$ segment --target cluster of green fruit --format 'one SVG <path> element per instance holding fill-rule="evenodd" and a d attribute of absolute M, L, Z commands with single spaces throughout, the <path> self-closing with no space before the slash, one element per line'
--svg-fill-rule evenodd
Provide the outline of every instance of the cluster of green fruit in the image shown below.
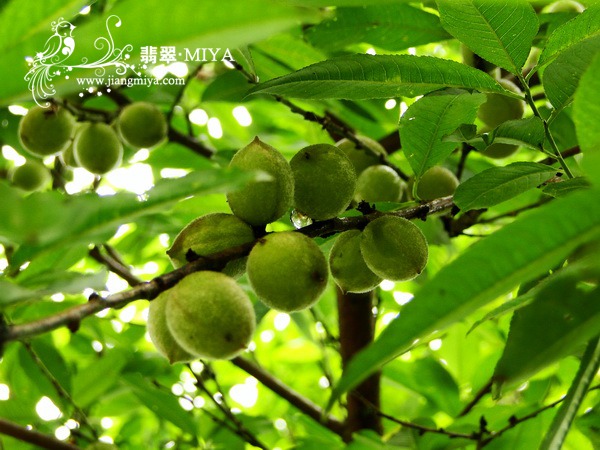
<path fill-rule="evenodd" d="M 248 256 L 228 262 L 221 272 L 203 271 L 191 274 L 151 302 L 148 320 L 149 334 L 157 349 L 173 363 L 197 358 L 226 359 L 234 357 L 248 346 L 254 332 L 255 316 L 251 300 L 234 279 L 246 272 L 253 291 L 264 304 L 278 311 L 291 312 L 302 310 L 316 304 L 326 287 L 330 270 L 336 283 L 345 292 L 366 292 L 372 290 L 384 279 L 401 281 L 413 279 L 423 271 L 428 259 L 427 241 L 420 229 L 410 221 L 393 215 L 383 215 L 374 219 L 362 230 L 349 230 L 339 235 L 331 250 L 328 261 L 314 240 L 297 231 L 286 231 L 264 234 L 264 226 L 279 219 L 291 208 L 314 220 L 326 220 L 336 217 L 345 211 L 356 197 L 356 183 L 369 168 L 380 165 L 365 163 L 357 176 L 356 160 L 368 157 L 352 145 L 345 151 L 336 146 L 327 144 L 311 145 L 299 151 L 289 163 L 276 149 L 256 139 L 233 156 L 230 165 L 242 170 L 266 172 L 271 179 L 250 182 L 242 188 L 228 193 L 227 198 L 233 214 L 219 213 L 205 215 L 194 220 L 181 231 L 167 252 L 176 269 L 192 260 L 246 244 L 253 246 Z M 398 201 L 402 190 L 394 190 L 394 200 Z M 430 186 L 423 195 L 433 193 L 434 188 Z"/>
<path fill-rule="evenodd" d="M 22 145 L 32 156 L 43 157 L 59 154 L 64 164 L 70 167 L 81 167 L 96 175 L 102 175 L 119 166 L 123 156 L 123 143 L 137 149 L 154 147 L 163 141 L 167 134 L 167 122 L 161 111 L 154 104 L 143 102 L 129 104 L 121 110 L 113 126 L 100 122 L 77 122 L 71 113 L 63 107 L 54 107 L 45 108 L 38 106 L 32 107 L 20 121 L 18 133 Z M 14 185 L 28 191 L 38 190 L 47 185 L 50 178 L 49 170 L 37 159 L 31 159 L 14 170 L 11 177 Z"/>

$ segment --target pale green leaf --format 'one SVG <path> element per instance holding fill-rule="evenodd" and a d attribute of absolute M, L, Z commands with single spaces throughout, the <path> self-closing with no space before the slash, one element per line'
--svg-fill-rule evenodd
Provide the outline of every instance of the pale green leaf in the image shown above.
<path fill-rule="evenodd" d="M 214 169 L 193 172 L 181 178 L 162 180 L 142 197 L 129 193 L 119 193 L 112 196 L 101 197 L 94 194 L 85 194 L 78 196 L 64 197 L 55 192 L 34 194 L 20 199 L 14 190 L 0 182 L 0 196 L 11 200 L 0 204 L 0 237 L 5 237 L 15 243 L 22 244 L 11 262 L 19 265 L 43 252 L 47 252 L 70 245 L 102 241 L 112 235 L 120 225 L 130 222 L 143 215 L 152 214 L 163 211 L 186 197 L 218 192 L 224 192 L 236 186 L 239 186 L 258 175 L 225 169 L 218 170 Z"/>
<path fill-rule="evenodd" d="M 357 55 L 339 57 L 317 63 L 287 75 L 265 82 L 252 89 L 249 93 L 264 93 L 301 98 L 321 99 L 330 98 L 353 99 L 390 98 L 402 96 L 413 97 L 447 87 L 472 89 L 484 92 L 496 92 L 512 96 L 516 95 L 505 90 L 488 74 L 453 61 L 431 57 L 421 57 L 410 55 Z"/>
<path fill-rule="evenodd" d="M 37 0 L 13 0 L 8 2 L 2 9 L 0 15 L 0 50 L 4 53 L 16 45 L 26 41 L 39 32 L 48 32 L 52 23 L 56 21 L 61 17 L 68 20 L 75 16 L 83 7 L 93 2 L 82 0 L 45 0 L 41 2 Z"/>
<path fill-rule="evenodd" d="M 179 404 L 178 398 L 167 391 L 161 390 L 147 380 L 139 373 L 133 373 L 122 376 L 124 380 L 141 403 L 154 413 L 157 417 L 165 419 L 172 423 L 184 431 L 193 435 L 197 434 L 197 426 L 191 414 L 183 409 Z"/>
<path fill-rule="evenodd" d="M 583 41 L 594 38 L 600 35 L 600 8 L 596 5 L 588 8 L 583 12 L 554 31 L 548 39 L 545 47 L 542 52 L 538 61 L 538 66 L 544 66 L 553 60 L 559 55 L 570 50 L 575 45 Z"/>
<path fill-rule="evenodd" d="M 536 14 L 531 5 L 525 0 L 514 0 L 510 2 L 503 2 L 479 0 L 437 0 L 441 20 L 444 28 L 478 55 L 490 62 L 515 74 L 519 74 L 528 57 L 533 39 L 536 35 L 538 28 L 538 22 Z"/>
<path fill-rule="evenodd" d="M 481 94 L 472 94 L 462 91 L 456 92 L 452 91 L 423 97 L 409 107 L 400 120 L 400 134 L 404 153 L 413 170 L 416 177 L 420 177 L 426 170 L 444 161 L 453 151 L 456 147 L 457 143 L 441 141 L 443 137 L 457 129 L 462 124 L 474 123 L 479 106 L 485 101 L 485 96 Z"/>
<path fill-rule="evenodd" d="M 559 409 L 540 447 L 540 450 L 560 450 L 563 446 L 567 434 L 580 406 L 590 387 L 600 367 L 600 337 L 596 337 L 589 342 L 583 357 L 578 371 L 574 379 L 564 400 L 561 404 Z"/>
<path fill-rule="evenodd" d="M 442 40 L 450 38 L 449 34 L 442 28 L 438 17 L 419 8 L 408 5 L 397 4 L 373 5 L 356 8 L 338 8 L 334 18 L 324 21 L 307 30 L 306 37 L 313 45 L 330 50 L 343 48 L 354 43 L 366 42 L 381 48 L 395 51 Z"/>
<path fill-rule="evenodd" d="M 512 223 L 473 245 L 448 265 L 442 268 L 415 296 L 413 300 L 404 307 L 400 316 L 389 324 L 375 342 L 355 356 L 347 366 L 343 376 L 335 388 L 329 406 L 341 395 L 355 386 L 383 365 L 409 349 L 422 338 L 463 318 L 517 285 L 544 273 L 561 261 L 577 247 L 600 233 L 600 206 L 597 201 L 599 190 L 589 190 L 556 200 Z"/>
<path fill-rule="evenodd" d="M 77 373 L 73 379 L 73 399 L 78 406 L 84 408 L 92 404 L 118 381 L 122 370 L 125 366 L 127 362 L 126 353 L 115 349 L 104 353 L 102 357 L 83 368 Z"/>
<path fill-rule="evenodd" d="M 493 376 L 495 393 L 499 394 L 504 386 L 510 387 L 522 382 L 548 365 L 575 352 L 582 345 L 597 334 L 600 327 L 600 290 L 596 289 L 588 293 L 577 288 L 578 277 L 574 275 L 570 277 L 560 277 L 554 282 L 549 282 L 538 292 L 533 302 L 515 312 L 503 354 L 498 362 Z"/>
<path fill-rule="evenodd" d="M 557 174 L 556 169 L 549 166 L 532 162 L 516 162 L 503 167 L 496 167 L 485 170 L 463 182 L 458 186 L 454 195 L 454 202 L 464 212 L 474 209 L 487 208 L 499 204 L 540 185 Z"/>
<path fill-rule="evenodd" d="M 573 119 L 575 123 L 578 142 L 584 155 L 582 165 L 587 172 L 592 183 L 596 183 L 600 182 L 600 127 L 598 127 L 598 119 L 600 115 L 600 55 L 597 55 L 581 78 L 579 86 L 575 95 Z"/>

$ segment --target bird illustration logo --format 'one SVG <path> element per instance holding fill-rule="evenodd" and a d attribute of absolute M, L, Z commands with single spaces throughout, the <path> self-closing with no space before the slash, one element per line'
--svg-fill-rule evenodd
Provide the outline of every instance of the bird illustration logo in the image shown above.
<path fill-rule="evenodd" d="M 118 27 L 122 24 L 118 16 L 111 15 L 106 20 L 107 37 L 100 37 L 95 40 L 95 48 L 104 50 L 105 54 L 98 59 L 90 62 L 87 57 L 82 57 L 80 63 L 73 64 L 69 61 L 75 51 L 75 39 L 73 35 L 76 26 L 62 17 L 51 23 L 51 29 L 53 33 L 47 40 L 42 51 L 36 53 L 34 57 L 28 59 L 30 68 L 25 77 L 26 81 L 35 101 L 38 105 L 48 107 L 50 103 L 45 101 L 57 93 L 53 81 L 54 77 L 63 75 L 67 78 L 69 73 L 76 69 L 96 69 L 95 74 L 99 76 L 104 74 L 107 67 L 114 67 L 118 75 L 124 75 L 131 66 L 123 61 L 129 58 L 129 52 L 133 49 L 132 45 L 127 45 L 122 48 L 117 48 L 114 43 L 110 29 L 110 21 L 116 21 L 113 26 Z"/>

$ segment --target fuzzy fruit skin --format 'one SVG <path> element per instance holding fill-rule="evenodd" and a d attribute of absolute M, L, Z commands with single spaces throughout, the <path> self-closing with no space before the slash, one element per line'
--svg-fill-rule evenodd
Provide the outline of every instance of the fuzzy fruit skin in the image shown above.
<path fill-rule="evenodd" d="M 175 340 L 184 350 L 201 358 L 210 359 L 231 359 L 247 348 L 255 330 L 256 319 L 252 303 L 241 287 L 230 277 L 219 272 L 203 271 L 190 274 L 172 288 L 166 314 L 167 325 Z"/>
<path fill-rule="evenodd" d="M 150 149 L 161 143 L 167 136 L 168 125 L 165 117 L 158 107 L 151 103 L 145 102 L 136 102 L 126 106 L 120 113 L 116 124 L 119 134 L 126 143 L 132 147 L 137 148 L 145 148 Z"/>
<path fill-rule="evenodd" d="M 193 355 L 185 351 L 175 340 L 167 325 L 166 316 L 166 310 L 169 306 L 169 301 L 171 293 L 171 289 L 163 292 L 150 303 L 147 324 L 147 328 L 151 341 L 159 352 L 168 359 L 171 364 L 179 362 L 187 362 L 195 359 Z"/>
<path fill-rule="evenodd" d="M 395 202 L 399 201 L 405 188 L 405 184 L 396 172 L 390 167 L 383 165 L 375 165 L 367 168 L 358 176 L 354 198 L 358 203 L 362 200 L 369 202 Z"/>
<path fill-rule="evenodd" d="M 327 285 L 328 269 L 325 257 L 315 242 L 311 239 L 299 233 L 293 232 L 277 232 L 266 236 L 257 243 L 249 254 L 247 265 L 247 271 L 250 284 L 259 298 L 268 306 L 279 311 L 290 312 L 301 310 L 312 306 L 320 297 Z"/>
<path fill-rule="evenodd" d="M 352 163 L 345 153 L 335 146 L 328 144 L 316 144 L 304 148 L 295 155 L 290 162 L 294 178 L 295 187 L 294 192 L 294 201 L 295 209 L 301 213 L 315 220 L 325 220 L 333 218 L 343 213 L 352 201 L 356 185 L 356 172 Z"/>
<path fill-rule="evenodd" d="M 24 148 L 34 155 L 43 156 L 53 155 L 62 151 L 68 147 L 71 141 L 75 127 L 75 120 L 71 114 L 64 108 L 43 108 L 39 106 L 35 106 L 29 110 L 25 116 L 20 120 L 18 133 L 20 141 Z"/>
<path fill-rule="evenodd" d="M 33 160 L 29 160 L 25 164 L 14 169 L 11 178 L 13 184 L 22 189 L 28 191 L 35 191 L 41 189 L 50 183 L 51 177 L 49 170 L 41 163 Z"/>
<path fill-rule="evenodd" d="M 426 171 L 421 177 L 418 182 L 416 191 L 417 195 L 420 200 L 429 201 L 442 197 L 453 195 L 459 182 L 455 175 L 450 171 L 444 167 L 440 166 L 434 166 Z"/>
<path fill-rule="evenodd" d="M 123 154 L 123 148 L 122 144 L 114 130 L 109 125 L 102 123 L 88 123 L 81 126 L 75 138 L 73 145 L 74 156 L 76 163 L 90 172 L 99 175 L 107 173 L 120 165 Z"/>
<path fill-rule="evenodd" d="M 117 446 L 113 444 L 101 442 L 99 441 L 100 442 L 96 442 L 92 443 L 86 447 L 85 446 L 85 450 L 118 450 Z"/>
<path fill-rule="evenodd" d="M 290 166 L 284 157 L 273 147 L 262 142 L 256 137 L 251 143 L 236 153 L 232 159 L 229 166 L 248 171 L 265 171 L 274 178 L 270 181 L 255 181 L 249 183 L 241 189 L 227 194 L 227 200 L 234 215 L 253 226 L 264 225 L 275 221 L 283 216 L 292 205 L 294 186 L 293 178 Z"/>
<path fill-rule="evenodd" d="M 478 111 L 478 118 L 491 128 L 495 128 L 506 121 L 520 119 L 522 118 L 525 110 L 525 106 L 522 100 L 511 98 L 501 94 L 487 94 L 487 101 L 481 105 Z M 519 87 L 510 81 L 506 80 L 499 80 L 498 83 L 508 90 L 516 93 L 521 94 Z"/>
<path fill-rule="evenodd" d="M 361 237 L 360 248 L 366 264 L 374 273 L 384 279 L 395 281 L 403 281 L 412 279 L 419 275 L 426 266 L 428 258 L 428 245 L 425 237 L 418 227 L 406 219 L 394 216 L 383 216 L 372 221 L 364 229 Z"/>
<path fill-rule="evenodd" d="M 380 164 L 380 157 L 386 155 L 385 149 L 377 141 L 365 136 L 357 136 L 358 140 L 364 144 L 371 152 L 361 148 L 357 148 L 356 144 L 349 139 L 345 138 L 337 142 L 335 145 L 346 154 L 354 166 L 357 176 L 368 167 Z"/>
<path fill-rule="evenodd" d="M 215 213 L 202 216 L 196 219 L 183 228 L 174 241 L 171 247 L 167 252 L 174 267 L 178 268 L 187 263 L 187 255 L 190 250 L 199 256 L 207 256 L 234 247 L 251 242 L 255 239 L 252 228 L 247 224 L 232 214 L 220 213 Z M 229 262 L 223 270 L 225 274 L 236 278 L 242 275 L 245 270 L 246 258 L 240 258 Z"/>
<path fill-rule="evenodd" d="M 349 230 L 340 234 L 333 245 L 329 258 L 329 262 L 331 273 L 336 283 L 343 292 L 358 293 L 370 292 L 384 280 L 371 271 L 366 264 L 360 250 L 361 234 L 360 230 Z"/>
<path fill-rule="evenodd" d="M 580 3 L 576 1 L 570 0 L 560 0 L 550 4 L 543 8 L 542 12 L 547 13 L 567 12 L 576 13 L 580 13 L 584 11 L 585 7 Z"/>

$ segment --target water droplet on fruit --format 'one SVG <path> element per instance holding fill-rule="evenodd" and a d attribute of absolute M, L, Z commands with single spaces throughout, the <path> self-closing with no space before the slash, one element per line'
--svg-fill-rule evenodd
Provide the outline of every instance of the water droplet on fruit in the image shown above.
<path fill-rule="evenodd" d="M 313 222 L 311 218 L 301 213 L 296 210 L 293 210 L 291 214 L 291 219 L 292 223 L 296 229 L 299 229 L 312 224 L 312 222 Z"/>

